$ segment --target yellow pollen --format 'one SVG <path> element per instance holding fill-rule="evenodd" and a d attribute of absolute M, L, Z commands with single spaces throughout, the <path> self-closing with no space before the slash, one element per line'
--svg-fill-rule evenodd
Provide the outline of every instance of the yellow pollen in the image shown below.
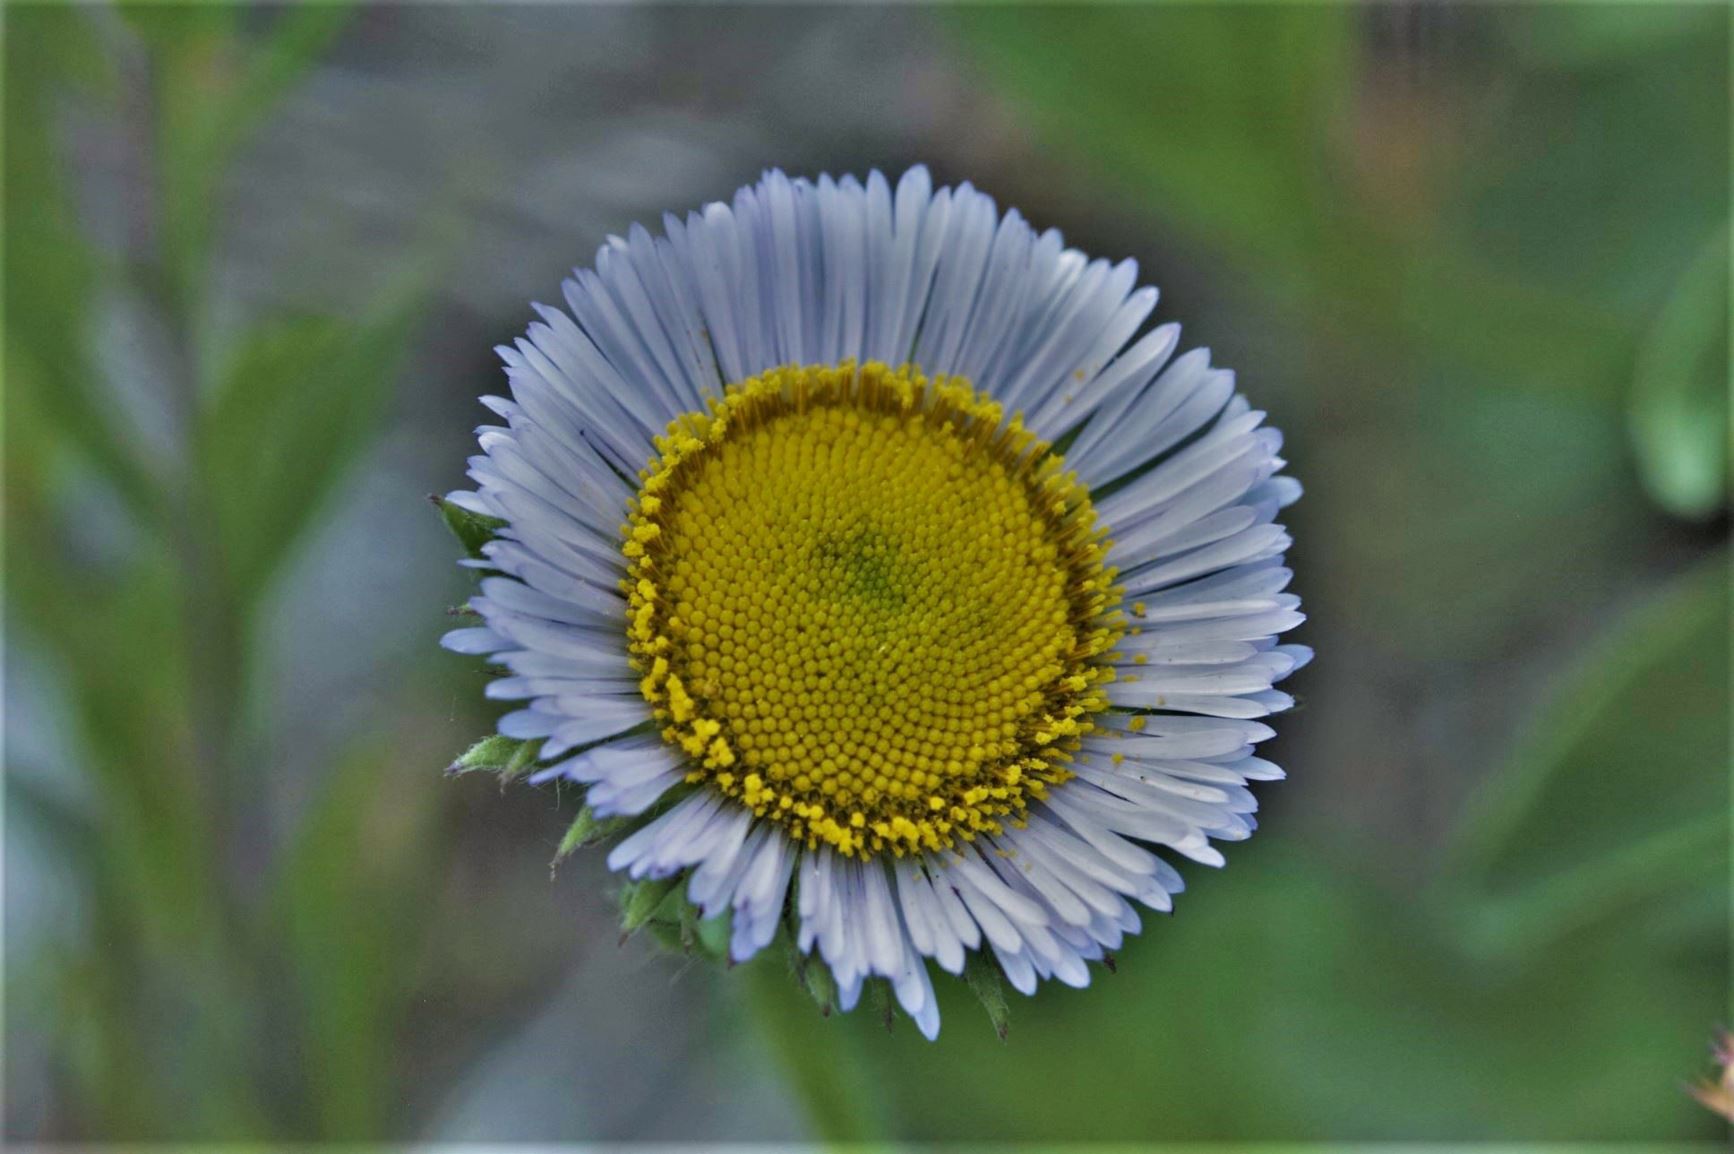
<path fill-rule="evenodd" d="M 622 532 L 629 652 L 665 739 L 685 754 L 688 780 L 719 790 L 812 848 L 824 843 L 851 857 L 939 850 L 1024 820 L 1030 801 L 1071 776 L 1066 766 L 1106 702 L 1109 655 L 1125 624 L 1086 488 L 1063 470 L 1060 457 L 965 381 L 848 362 L 836 367 L 782 367 L 732 386 L 704 412 L 679 417 L 658 442 Z"/>

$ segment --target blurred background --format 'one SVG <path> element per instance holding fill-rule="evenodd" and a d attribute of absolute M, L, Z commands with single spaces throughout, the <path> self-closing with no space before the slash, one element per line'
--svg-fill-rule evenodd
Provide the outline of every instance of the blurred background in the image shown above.
<path fill-rule="evenodd" d="M 5 1133 L 11 1140 L 1163 1140 L 1725 1140 L 1728 1131 L 1684 1092 L 1730 1014 L 1728 427 L 1730 12 L 1720 5 L 583 8 L 391 5 L 373 7 L 7 6 L 4 29 L 5 461 Z M 441 769 L 492 724 L 479 664 L 436 647 L 469 585 L 427 495 L 460 485 L 482 394 L 505 386 L 494 355 L 610 233 L 727 195 L 771 164 L 808 176 L 918 163 L 977 185 L 1092 254 L 1137 257 L 1162 306 L 1274 416 L 1309 495 L 1289 516 L 1315 662 L 1271 752 L 1292 776 L 1260 790 L 1262 831 L 1218 873 L 1193 867 L 1173 918 L 1154 917 L 1094 989 L 1015 997 L 1008 1042 L 954 982 L 937 1045 L 864 1009 L 823 1020 L 774 967 L 727 973 L 620 937 L 600 852 L 550 865 L 574 800 Z"/>

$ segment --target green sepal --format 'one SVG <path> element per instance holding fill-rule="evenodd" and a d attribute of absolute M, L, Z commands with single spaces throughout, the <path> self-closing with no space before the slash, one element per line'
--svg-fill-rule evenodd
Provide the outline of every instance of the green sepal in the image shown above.
<path fill-rule="evenodd" d="M 829 1017 L 837 1007 L 837 989 L 834 977 L 829 967 L 821 961 L 815 962 L 810 955 L 801 953 L 792 938 L 786 938 L 789 967 L 796 981 L 814 1001 L 823 1016 Z"/>
<path fill-rule="evenodd" d="M 999 966 L 985 959 L 979 952 L 970 951 L 967 956 L 963 976 L 969 988 L 979 1000 L 987 1013 L 996 1033 L 1002 1042 L 1007 1039 L 1009 1028 L 1009 1007 L 1004 993 Z"/>
<path fill-rule="evenodd" d="M 699 909 L 685 897 L 684 874 L 674 878 L 630 883 L 621 890 L 623 939 L 641 928 L 648 929 L 660 944 L 669 950 L 689 954 L 698 953 L 715 960 L 727 957 L 731 919 L 727 912 L 710 919 L 701 918 Z"/>
<path fill-rule="evenodd" d="M 727 958 L 731 931 L 732 918 L 729 912 L 725 912 L 712 918 L 697 920 L 695 940 L 699 950 L 711 958 L 719 960 Z M 696 917 L 697 912 L 696 907 L 691 907 Z"/>
<path fill-rule="evenodd" d="M 430 500 L 439 511 L 447 526 L 463 546 L 470 558 L 483 559 L 482 546 L 494 538 L 507 523 L 502 519 L 472 512 L 438 495 L 430 495 Z"/>
<path fill-rule="evenodd" d="M 673 953 L 690 953 L 690 947 L 684 939 L 680 926 L 676 922 L 651 921 L 646 928 L 662 948 Z"/>
<path fill-rule="evenodd" d="M 887 1032 L 892 1030 L 899 1011 L 892 995 L 892 988 L 889 980 L 881 977 L 870 977 L 865 980 L 865 991 L 874 1010 L 882 1019 Z"/>
<path fill-rule="evenodd" d="M 550 864 L 551 872 L 565 859 L 577 850 L 594 844 L 612 836 L 631 822 L 631 818 L 599 818 L 587 804 L 580 809 L 562 839 Z"/>
<path fill-rule="evenodd" d="M 447 773 L 453 775 L 479 771 L 496 773 L 505 784 L 525 773 L 536 763 L 544 739 L 521 740 L 498 735 L 489 735 L 474 744 L 447 767 Z"/>
<path fill-rule="evenodd" d="M 673 932 L 673 948 L 690 955 L 698 945 L 699 911 L 685 896 L 684 891 L 671 895 L 667 924 Z"/>
<path fill-rule="evenodd" d="M 661 909 L 672 898 L 684 902 L 684 896 L 675 892 L 682 878 L 678 877 L 629 881 L 620 889 L 619 898 L 623 935 L 629 935 L 648 924 L 657 927 L 671 924 L 672 917 Z"/>

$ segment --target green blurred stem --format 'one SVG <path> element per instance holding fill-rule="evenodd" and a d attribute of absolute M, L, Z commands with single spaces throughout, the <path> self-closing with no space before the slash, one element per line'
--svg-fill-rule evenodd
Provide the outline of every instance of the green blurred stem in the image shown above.
<path fill-rule="evenodd" d="M 820 1140 L 833 1144 L 870 1142 L 883 1138 L 883 1127 L 876 1121 L 864 1090 L 864 1061 L 850 1023 L 824 1017 L 801 990 L 784 965 L 768 956 L 734 969 L 734 975 L 744 983 L 748 1008 L 784 1073 L 786 1083 L 801 1102 Z"/>
<path fill-rule="evenodd" d="M 201 301 L 193 271 L 176 259 L 170 233 L 171 162 L 163 140 L 163 60 L 147 57 L 133 83 L 140 98 L 131 102 L 137 118 L 133 126 L 146 165 L 152 205 L 148 234 L 137 239 L 141 258 L 134 275 L 145 298 L 156 302 L 167 341 L 169 400 L 182 448 L 180 474 L 168 479 L 174 547 L 180 558 L 190 701 L 189 735 L 205 791 L 220 822 L 211 839 L 212 892 L 224 914 L 238 914 L 228 907 L 228 889 L 219 879 L 230 876 L 229 845 L 241 796 L 233 769 L 239 705 L 244 698 L 246 663 L 240 617 L 227 581 L 215 527 L 215 511 L 203 466 L 203 359 L 197 333 Z"/>
<path fill-rule="evenodd" d="M 206 1075 L 222 1088 L 213 1087 L 210 1117 L 257 1126 L 262 1119 L 245 1063 L 233 1059 L 246 1050 L 250 1029 L 240 1008 L 257 1003 L 261 965 L 244 896 L 230 880 L 245 875 L 236 861 L 245 849 L 245 793 L 238 770 L 241 709 L 246 699 L 248 667 L 244 621 L 216 534 L 216 509 L 205 464 L 204 356 L 200 336 L 202 260 L 174 241 L 172 151 L 165 144 L 164 60 L 153 53 L 135 80 L 138 137 L 152 196 L 149 236 L 140 238 L 141 261 L 134 274 L 144 298 L 156 301 L 167 340 L 169 399 L 182 447 L 180 474 L 167 479 L 174 546 L 180 560 L 189 699 L 188 735 L 214 819 L 199 848 L 208 856 L 207 903 L 213 917 L 192 946 L 205 965 L 210 1000 L 197 1027 L 205 1036 Z"/>

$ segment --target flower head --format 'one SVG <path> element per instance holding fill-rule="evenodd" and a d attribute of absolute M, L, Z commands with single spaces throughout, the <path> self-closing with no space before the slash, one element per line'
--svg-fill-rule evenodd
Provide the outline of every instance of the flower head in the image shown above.
<path fill-rule="evenodd" d="M 538 779 L 581 783 L 591 812 L 627 825 L 607 862 L 634 879 L 685 879 L 685 894 L 706 919 L 727 915 L 730 956 L 744 961 L 786 930 L 792 949 L 821 958 L 847 1010 L 868 978 L 882 977 L 929 1038 L 939 1026 L 926 960 L 956 974 L 981 949 L 1023 993 L 1050 975 L 1076 987 L 1139 921 L 1136 905 L 1166 911 L 1183 881 L 1156 849 L 1220 866 L 1212 840 L 1241 840 L 1253 829 L 1250 782 L 1282 776 L 1253 749 L 1273 732 L 1257 720 L 1292 703 L 1272 686 L 1311 656 L 1275 638 L 1302 621 L 1281 560 L 1290 538 L 1273 520 L 1300 487 L 1281 475 L 1280 440 L 1201 349 L 1176 357 L 1177 325 L 1143 329 L 1158 294 L 1136 286 L 1136 264 L 1091 261 L 966 185 L 936 191 L 920 167 L 890 187 L 883 177 L 793 180 L 775 171 L 723 204 L 614 239 L 564 287 L 569 313 L 550 308 L 503 357 L 513 396 L 485 400 L 506 424 L 484 429 L 458 506 L 500 521 L 476 565 L 490 571 L 471 605 L 486 625 L 448 634 L 448 648 L 487 655 L 509 672 L 488 693 L 528 703 L 499 722 L 504 736 L 540 741 Z"/>

